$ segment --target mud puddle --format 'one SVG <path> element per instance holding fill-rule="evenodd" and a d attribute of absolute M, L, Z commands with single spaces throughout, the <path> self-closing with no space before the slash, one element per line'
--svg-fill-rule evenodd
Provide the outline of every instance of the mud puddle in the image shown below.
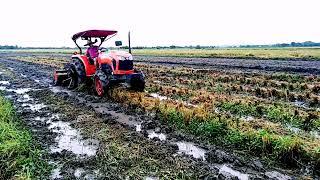
<path fill-rule="evenodd" d="M 152 130 L 148 130 L 147 133 L 148 131 L 148 138 L 151 139 L 157 138 L 161 141 L 162 141 L 166 140 L 167 136 L 165 134 L 161 133 L 156 133 L 156 132 Z"/>
<path fill-rule="evenodd" d="M 249 179 L 249 175 L 247 174 L 242 173 L 231 168 L 224 164 L 225 165 L 220 166 L 216 166 L 219 168 L 219 173 L 223 174 L 224 176 L 228 176 L 230 175 L 234 177 L 236 177 L 240 180 L 247 180 Z"/>
<path fill-rule="evenodd" d="M 99 142 L 95 140 L 81 140 L 83 139 L 79 131 L 71 127 L 69 122 L 65 122 L 61 121 L 53 122 L 49 119 L 46 123 L 50 124 L 48 128 L 54 132 L 58 133 L 59 134 L 55 139 L 58 145 L 54 145 L 50 147 L 50 151 L 53 153 L 57 152 L 61 153 L 64 150 L 71 152 L 74 154 L 79 155 L 93 156 L 95 155 L 98 148 Z"/>
<path fill-rule="evenodd" d="M 201 159 L 204 161 L 206 160 L 205 155 L 207 152 L 207 151 L 203 149 L 198 147 L 194 144 L 189 142 L 177 142 L 174 144 L 177 144 L 178 148 L 178 153 L 181 154 L 183 153 L 189 155 L 193 156 L 194 158 Z"/>

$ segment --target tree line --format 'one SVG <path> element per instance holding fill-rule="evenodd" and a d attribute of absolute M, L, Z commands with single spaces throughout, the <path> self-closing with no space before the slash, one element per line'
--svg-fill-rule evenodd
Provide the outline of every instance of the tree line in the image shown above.
<path fill-rule="evenodd" d="M 0 45 L 0 49 L 16 49 L 20 48 L 16 45 L 2 45 L 4 46 Z"/>
<path fill-rule="evenodd" d="M 225 46 L 223 47 L 230 48 L 259 48 L 278 47 L 319 47 L 320 45 L 320 41 L 319 43 L 310 41 L 306 41 L 304 42 L 297 42 L 285 43 L 281 43 L 269 45 L 250 45 L 230 46 Z M 218 47 L 221 48 L 220 46 L 203 46 L 199 45 L 193 46 L 192 45 L 186 46 L 182 46 L 172 45 L 170 46 L 155 46 L 151 47 L 143 46 L 136 46 L 131 48 L 134 49 L 147 49 L 145 48 L 152 49 L 177 49 L 181 48 L 200 49 L 213 49 Z M 75 48 L 67 47 L 20 47 L 16 45 L 0 45 L 0 49 L 73 49 Z M 121 49 L 128 49 L 128 46 L 122 46 Z"/>

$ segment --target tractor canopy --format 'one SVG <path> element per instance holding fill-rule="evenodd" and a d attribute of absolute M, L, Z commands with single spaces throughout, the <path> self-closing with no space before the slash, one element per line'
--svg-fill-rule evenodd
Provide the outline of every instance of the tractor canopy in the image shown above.
<path fill-rule="evenodd" d="M 80 50 L 80 54 L 82 54 L 82 50 L 80 46 L 76 42 L 78 38 L 85 38 L 83 39 L 92 38 L 100 38 L 100 41 L 99 48 L 101 45 L 106 39 L 108 36 L 108 40 L 109 39 L 115 35 L 116 35 L 117 31 L 109 30 L 86 30 L 88 31 L 83 31 L 75 34 L 72 36 L 72 40 L 74 41 L 76 45 L 79 49 Z"/>
<path fill-rule="evenodd" d="M 84 38 L 94 37 L 101 38 L 105 38 L 111 35 L 113 35 L 117 33 L 117 31 L 107 30 L 89 30 L 81 32 L 75 34 L 72 36 L 72 40 L 76 41 L 79 37 Z"/>

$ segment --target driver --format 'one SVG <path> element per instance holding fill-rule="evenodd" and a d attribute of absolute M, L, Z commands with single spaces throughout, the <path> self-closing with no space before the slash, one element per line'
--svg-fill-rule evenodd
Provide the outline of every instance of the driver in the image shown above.
<path fill-rule="evenodd" d="M 90 62 L 94 63 L 95 59 L 98 57 L 99 51 L 98 53 L 99 47 L 95 45 L 94 45 L 97 41 L 97 40 L 96 38 L 94 42 L 91 41 L 91 38 L 88 38 L 87 40 L 87 44 L 85 44 L 85 46 L 89 46 L 89 48 L 87 50 L 86 55 L 89 59 Z"/>

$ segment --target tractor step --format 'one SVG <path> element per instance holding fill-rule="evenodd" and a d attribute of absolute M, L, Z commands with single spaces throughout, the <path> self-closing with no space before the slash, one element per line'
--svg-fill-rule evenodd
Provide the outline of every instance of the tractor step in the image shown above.
<path fill-rule="evenodd" d="M 68 72 L 67 74 L 67 70 L 55 70 L 55 74 L 58 76 L 67 76 Z"/>

